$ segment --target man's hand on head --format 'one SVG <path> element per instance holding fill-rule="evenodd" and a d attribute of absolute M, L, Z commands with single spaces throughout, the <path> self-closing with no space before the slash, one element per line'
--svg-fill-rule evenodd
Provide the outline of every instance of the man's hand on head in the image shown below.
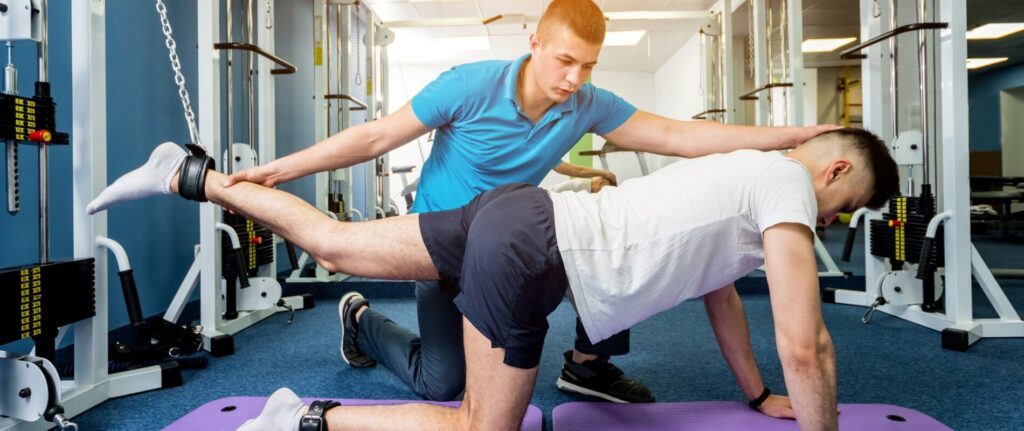
<path fill-rule="evenodd" d="M 614 183 L 610 181 L 605 177 L 601 176 L 595 176 L 591 178 L 590 187 L 590 192 L 595 193 L 599 192 L 603 187 L 614 185 Z"/>
<path fill-rule="evenodd" d="M 823 133 L 842 128 L 841 126 L 830 124 L 824 124 L 820 125 L 810 126 L 797 128 L 797 132 L 790 146 L 784 149 L 796 148 L 809 140 Z"/>

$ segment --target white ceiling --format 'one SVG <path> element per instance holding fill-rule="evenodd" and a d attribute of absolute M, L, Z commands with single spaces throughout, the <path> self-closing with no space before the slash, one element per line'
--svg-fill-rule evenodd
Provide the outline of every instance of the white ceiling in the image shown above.
<path fill-rule="evenodd" d="M 526 18 L 512 19 L 513 23 L 503 23 L 509 19 L 486 25 L 447 25 L 432 27 L 394 28 L 396 35 L 395 43 L 389 47 L 389 60 L 398 62 L 405 66 L 425 65 L 445 66 L 490 59 L 514 59 L 528 52 L 528 36 L 536 30 L 536 19 L 540 17 L 551 0 L 449 0 L 428 2 L 403 0 L 364 0 L 384 22 L 471 18 L 480 21 L 498 15 L 519 15 Z M 646 34 L 636 46 L 620 47 L 604 47 L 599 58 L 599 69 L 608 71 L 654 72 L 688 40 L 697 33 L 698 19 L 675 19 L 671 20 L 616 20 L 608 22 L 607 31 L 646 30 Z M 606 12 L 629 11 L 707 11 L 716 0 L 594 0 Z M 490 51 L 456 51 L 438 41 L 441 37 L 484 36 L 490 40 Z"/>
<path fill-rule="evenodd" d="M 446 66 L 488 59 L 513 59 L 527 52 L 529 35 L 535 30 L 536 21 L 551 0 L 437 0 L 433 1 L 387 0 L 364 0 L 385 22 L 467 18 L 480 21 L 498 15 L 518 15 L 526 17 L 525 22 L 503 23 L 509 19 L 486 25 L 479 24 L 458 26 L 447 25 L 425 28 L 395 28 L 396 42 L 391 47 L 390 60 L 406 65 Z M 613 71 L 654 72 L 687 41 L 697 33 L 698 19 L 609 21 L 607 31 L 646 30 L 646 34 L 636 46 L 603 48 L 599 61 L 601 70 Z M 804 39 L 859 36 L 859 6 L 857 0 L 803 0 Z M 970 0 L 968 4 L 968 29 L 989 22 L 1024 22 L 1024 0 Z M 714 0 L 594 0 L 606 12 L 633 11 L 707 11 L 718 1 Z M 1011 59 L 999 67 L 1024 62 L 1024 32 L 995 41 L 969 41 L 969 56 L 1007 56 Z M 473 52 L 456 51 L 438 38 L 460 36 L 486 36 L 490 43 L 490 50 Z M 840 61 L 837 52 L 804 55 L 805 65 L 809 67 L 835 66 L 843 64 L 858 65 L 857 61 Z M 747 7 L 744 0 L 733 0 L 734 5 L 740 4 L 734 15 L 735 35 L 746 34 Z M 773 7 L 778 7 L 781 0 L 769 0 Z"/>

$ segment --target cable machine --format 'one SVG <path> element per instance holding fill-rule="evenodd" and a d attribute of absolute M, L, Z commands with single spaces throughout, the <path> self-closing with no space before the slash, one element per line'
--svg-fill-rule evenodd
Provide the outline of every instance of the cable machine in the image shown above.
<path fill-rule="evenodd" d="M 245 42 L 234 41 L 232 0 L 225 0 L 227 41 L 220 41 L 220 1 L 200 3 L 198 8 L 199 118 L 195 120 L 176 56 L 172 53 L 172 63 L 193 143 L 211 154 L 221 154 L 222 169 L 228 173 L 253 166 L 260 160 L 271 160 L 275 154 L 274 131 L 274 95 L 272 75 L 294 73 L 298 68 L 273 54 L 273 0 L 259 0 L 267 6 L 254 8 L 251 0 L 243 15 L 246 19 Z M 228 214 L 209 202 L 199 205 L 200 219 L 200 243 L 196 248 L 194 260 L 164 316 L 168 322 L 177 322 L 198 282 L 200 289 L 200 317 L 204 349 L 217 356 L 234 354 L 232 335 L 275 313 L 313 307 L 310 295 L 281 298 L 281 285 L 276 280 L 274 236 L 265 228 L 249 220 Z M 234 51 L 244 52 L 246 56 L 247 142 L 234 142 Z M 221 153 L 220 66 L 225 61 L 228 117 L 226 132 L 230 145 Z M 163 18 L 168 48 L 175 45 L 164 13 Z M 231 253 L 221 254 L 230 247 Z"/>
<path fill-rule="evenodd" d="M 121 259 L 117 244 L 106 238 L 106 215 L 86 216 L 85 206 L 106 184 L 106 140 L 105 3 L 101 0 L 71 3 L 73 98 L 73 143 L 71 147 L 74 170 L 72 213 L 74 260 L 57 263 L 49 259 L 48 211 L 47 206 L 48 145 L 68 142 L 68 136 L 55 131 L 55 104 L 49 96 L 47 22 L 48 7 L 46 0 L 8 0 L 0 10 L 0 41 L 38 43 L 39 74 L 34 98 L 15 96 L 17 75 L 13 62 L 9 60 L 5 75 L 7 90 L 0 108 L 0 134 L 8 143 L 8 176 L 14 178 L 13 188 L 8 190 L 8 210 L 15 214 L 18 210 L 16 149 L 9 149 L 21 143 L 32 142 L 40 146 L 40 263 L 0 271 L 0 295 L 4 295 L 0 313 L 0 344 L 31 337 L 36 345 L 32 355 L 16 355 L 0 350 L 0 430 L 78 429 L 69 419 L 108 399 L 181 384 L 180 370 L 174 362 L 113 373 L 108 373 L 108 279 L 106 254 L 100 247 L 111 249 Z M 62 378 L 53 364 L 55 348 L 61 335 L 73 329 L 75 340 L 73 378 Z"/>
<path fill-rule="evenodd" d="M 720 9 L 710 10 L 710 16 L 702 20 L 699 32 L 700 40 L 700 93 L 703 97 L 703 111 L 690 118 L 696 120 L 707 120 L 725 123 L 734 123 L 735 105 L 732 96 L 732 48 L 732 0 L 723 0 L 719 3 Z"/>
<path fill-rule="evenodd" d="M 861 321 L 868 324 L 876 310 L 941 332 L 941 347 L 964 352 L 979 339 L 993 337 L 1024 337 L 1024 324 L 970 239 L 967 88 L 966 57 L 966 5 L 959 0 L 917 0 L 914 21 L 900 26 L 897 20 L 901 15 L 894 0 L 860 0 L 862 43 L 843 52 L 841 58 L 862 59 L 865 127 L 887 138 L 895 161 L 905 169 L 906 193 L 891 199 L 883 212 L 860 210 L 854 216 L 844 256 L 848 258 L 859 218 L 864 217 L 866 291 L 827 290 L 824 299 L 828 302 L 857 305 L 869 308 Z M 900 120 L 900 86 L 917 87 L 919 114 L 915 125 Z M 994 318 L 976 318 L 973 313 L 972 276 L 998 315 Z M 910 45 L 917 59 L 915 74 L 902 73 L 905 57 L 897 54 Z M 915 41 L 897 38 L 905 33 L 917 36 Z"/>
<path fill-rule="evenodd" d="M 387 46 L 394 41 L 394 34 L 368 6 L 357 0 L 315 0 L 313 6 L 314 98 L 314 113 L 315 141 L 320 142 L 354 125 L 355 115 L 364 114 L 363 122 L 373 121 L 387 114 Z M 390 166 L 387 154 L 359 165 L 315 174 L 315 207 L 337 220 L 350 221 L 371 220 L 399 214 L 390 194 Z M 329 272 L 312 261 L 306 252 L 297 259 L 295 268 L 286 281 L 293 283 L 344 281 L 348 275 Z M 315 265 L 311 274 L 307 269 L 307 264 Z"/>

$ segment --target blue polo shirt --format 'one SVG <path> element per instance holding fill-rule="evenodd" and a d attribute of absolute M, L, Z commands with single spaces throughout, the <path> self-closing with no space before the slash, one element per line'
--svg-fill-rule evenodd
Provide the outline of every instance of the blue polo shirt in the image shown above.
<path fill-rule="evenodd" d="M 565 101 L 551 107 L 535 125 L 523 111 L 516 99 L 516 87 L 520 69 L 530 55 L 526 55 L 514 61 L 487 61 L 457 66 L 443 73 L 414 97 L 411 102 L 414 113 L 428 127 L 436 129 L 432 151 L 422 170 L 412 212 L 418 213 L 452 209 L 462 206 L 481 193 L 499 186 L 515 182 L 538 185 L 585 133 L 605 134 L 619 128 L 637 109 L 611 92 L 586 84 Z"/>

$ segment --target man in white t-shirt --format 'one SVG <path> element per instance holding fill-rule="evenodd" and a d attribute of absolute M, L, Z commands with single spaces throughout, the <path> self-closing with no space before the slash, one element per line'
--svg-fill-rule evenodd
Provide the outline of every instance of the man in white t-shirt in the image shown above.
<path fill-rule="evenodd" d="M 169 191 L 199 202 L 207 199 L 257 221 L 305 250 L 331 271 L 376 278 L 457 281 L 460 291 L 454 302 L 462 313 L 467 377 L 464 400 L 458 409 L 422 404 L 364 407 L 317 401 L 308 407 L 287 388 L 274 393 L 261 414 L 240 430 L 314 429 L 346 429 L 373 426 L 377 429 L 417 429 L 424 424 L 455 429 L 518 429 L 529 402 L 550 314 L 568 293 L 594 342 L 687 300 L 702 297 L 719 345 L 751 407 L 771 416 L 795 418 L 803 429 L 837 429 L 835 354 L 821 314 L 813 235 L 816 223 L 828 224 L 838 212 L 880 206 L 897 191 L 898 173 L 886 146 L 875 135 L 859 129 L 840 129 L 820 135 L 786 155 L 746 150 L 680 161 L 645 177 L 629 180 L 595 194 L 583 192 L 551 192 L 522 184 L 497 187 L 458 209 L 358 223 L 338 223 L 292 195 L 247 182 L 224 188 L 224 176 L 209 169 L 211 162 L 205 154 L 174 155 L 173 148 L 158 147 L 148 164 L 128 175 L 153 177 Z M 732 282 L 762 265 L 766 265 L 778 349 L 790 398 L 773 394 L 764 386 L 752 353 L 745 314 Z"/>

